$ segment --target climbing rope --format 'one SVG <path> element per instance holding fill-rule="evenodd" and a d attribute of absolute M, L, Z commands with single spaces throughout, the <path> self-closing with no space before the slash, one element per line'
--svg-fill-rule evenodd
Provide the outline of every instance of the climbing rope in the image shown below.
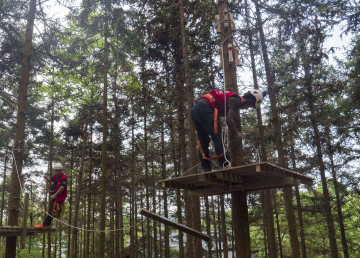
<path fill-rule="evenodd" d="M 224 43 L 230 38 L 234 36 L 232 35 L 231 35 L 225 39 L 225 40 L 221 42 L 221 45 L 222 51 L 221 51 L 223 63 L 224 84 L 224 93 L 223 91 L 224 97 L 224 116 L 225 118 L 223 122 L 222 139 L 222 144 L 225 155 L 224 154 L 225 161 L 223 164 L 223 169 L 232 167 L 231 166 L 231 162 L 227 159 L 227 155 L 226 154 L 228 146 L 227 142 L 229 142 L 228 129 L 226 122 L 227 117 L 227 113 L 226 90 L 226 82 L 224 56 Z"/>
<path fill-rule="evenodd" d="M 55 220 L 62 224 L 67 226 L 71 228 L 74 228 L 80 231 L 95 232 L 112 232 L 124 230 L 129 229 L 145 222 L 145 219 L 144 219 L 140 222 L 133 225 L 127 226 L 129 227 L 124 227 L 119 229 L 107 230 L 108 229 L 102 230 L 89 230 L 84 228 L 76 227 L 65 222 L 61 220 L 54 217 L 47 212 L 45 211 L 34 202 L 31 200 L 29 200 L 29 201 L 44 213 L 51 217 Z M 14 151 L 18 149 L 13 149 L 12 151 L 13 161 L 15 164 L 15 166 L 19 183 L 21 190 L 22 193 L 24 190 L 22 186 L 20 176 L 16 162 Z"/>

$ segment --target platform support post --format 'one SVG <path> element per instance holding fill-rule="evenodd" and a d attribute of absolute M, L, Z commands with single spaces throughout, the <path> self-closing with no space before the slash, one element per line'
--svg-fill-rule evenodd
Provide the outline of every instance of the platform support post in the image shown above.
<path fill-rule="evenodd" d="M 20 247 L 21 249 L 25 249 L 26 238 L 27 232 L 27 223 L 28 211 L 29 193 L 25 193 L 24 205 L 23 212 L 22 230 L 21 233 L 21 243 Z"/>

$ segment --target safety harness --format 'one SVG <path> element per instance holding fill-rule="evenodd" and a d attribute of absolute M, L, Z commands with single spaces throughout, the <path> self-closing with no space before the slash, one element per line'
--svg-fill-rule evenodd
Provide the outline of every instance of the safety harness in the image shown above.
<path fill-rule="evenodd" d="M 61 205 L 56 201 L 58 200 L 55 200 L 52 208 L 52 216 L 55 217 L 60 217 L 60 212 L 61 214 L 62 209 Z"/>
<path fill-rule="evenodd" d="M 217 118 L 218 113 L 218 109 L 214 106 L 214 133 L 216 134 L 218 133 Z M 203 96 L 201 97 L 203 97 L 210 100 L 215 106 L 215 104 L 216 100 L 214 96 L 212 94 L 208 93 Z"/>
<path fill-rule="evenodd" d="M 209 158 L 207 158 L 202 147 L 200 142 L 198 138 L 198 148 L 201 154 L 202 158 L 211 161 L 216 160 L 224 156 L 226 152 L 223 153 L 215 157 Z M 218 114 L 218 109 L 214 106 L 214 133 L 217 134 L 218 132 L 217 118 Z M 215 104 L 216 100 L 214 96 L 212 94 L 208 93 L 201 97 L 203 97 L 210 100 L 213 104 Z"/>

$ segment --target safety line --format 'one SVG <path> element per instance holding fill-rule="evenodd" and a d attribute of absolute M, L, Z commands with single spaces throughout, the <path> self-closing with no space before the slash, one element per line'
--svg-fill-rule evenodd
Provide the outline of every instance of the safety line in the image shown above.
<path fill-rule="evenodd" d="M 187 171 L 180 175 L 181 176 L 185 175 L 187 173 L 193 169 L 194 168 L 201 164 L 201 162 L 198 163 L 198 164 L 187 170 Z"/>
<path fill-rule="evenodd" d="M 224 88 L 223 92 L 224 96 L 224 113 L 225 119 L 223 123 L 223 128 L 221 137 L 222 139 L 223 153 L 225 153 L 224 158 L 225 158 L 225 162 L 222 165 L 224 170 L 226 168 L 231 168 L 231 163 L 227 158 L 227 148 L 228 146 L 226 142 L 229 142 L 228 132 L 228 128 L 226 122 L 227 117 L 227 113 L 226 92 L 226 79 L 225 70 L 224 47 L 224 43 L 230 38 L 234 36 L 232 35 L 231 35 L 225 39 L 225 40 L 221 42 L 222 50 L 221 52 L 222 56 L 223 66 L 224 84 Z"/>

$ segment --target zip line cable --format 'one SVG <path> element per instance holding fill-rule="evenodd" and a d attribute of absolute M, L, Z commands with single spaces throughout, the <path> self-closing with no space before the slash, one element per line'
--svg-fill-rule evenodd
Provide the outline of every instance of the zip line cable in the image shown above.
<path fill-rule="evenodd" d="M 41 210 L 39 211 L 41 211 L 60 223 L 72 228 L 74 228 L 80 231 L 95 232 L 112 232 L 124 230 L 129 229 L 145 222 L 145 219 L 138 223 L 130 226 L 121 228 L 122 229 L 104 230 L 89 230 L 84 228 L 76 227 L 65 222 L 64 222 L 61 220 L 54 217 L 47 212 L 42 209 L 42 208 L 38 206 L 38 204 L 29 199 L 30 202 L 38 208 Z M 15 148 L 14 150 L 12 150 L 13 161 L 14 161 L 18 179 L 21 190 L 22 193 L 24 190 L 21 184 L 21 181 L 14 153 Z"/>

